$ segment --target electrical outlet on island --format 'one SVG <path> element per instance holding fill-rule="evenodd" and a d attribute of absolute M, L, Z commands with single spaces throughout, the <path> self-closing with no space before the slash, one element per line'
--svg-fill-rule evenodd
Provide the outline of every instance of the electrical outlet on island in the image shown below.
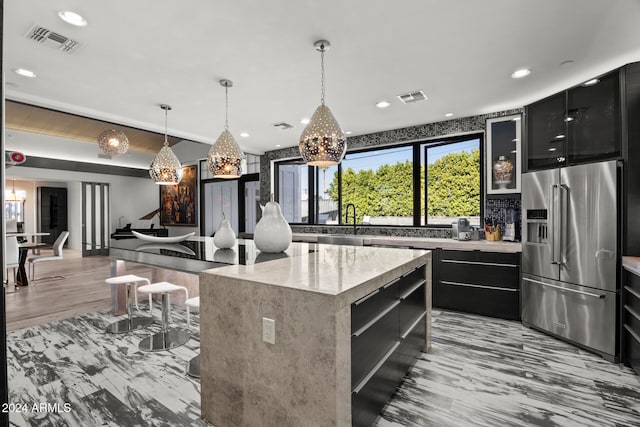
<path fill-rule="evenodd" d="M 275 344 L 275 320 L 264 317 L 262 318 L 263 330 L 263 341 L 271 344 Z"/>

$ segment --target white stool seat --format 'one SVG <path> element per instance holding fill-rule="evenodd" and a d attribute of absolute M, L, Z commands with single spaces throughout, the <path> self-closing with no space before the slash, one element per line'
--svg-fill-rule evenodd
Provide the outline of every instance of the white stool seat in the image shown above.
<path fill-rule="evenodd" d="M 130 301 L 131 287 L 136 288 L 137 284 L 144 283 L 149 284 L 150 280 L 146 278 L 134 275 L 122 275 L 105 279 L 105 283 L 109 285 L 125 285 L 125 302 L 127 309 L 128 318 L 125 320 L 121 320 L 110 324 L 107 328 L 107 332 L 114 333 L 121 333 L 130 331 L 148 326 L 153 322 L 153 318 L 142 318 L 133 316 Z M 135 306 L 139 311 L 138 303 L 137 292 L 134 292 L 135 298 Z"/>
<path fill-rule="evenodd" d="M 134 275 L 124 275 L 120 276 L 117 276 L 106 279 L 105 282 L 112 285 L 118 284 L 122 284 L 138 282 L 142 281 L 147 282 L 149 285 L 150 283 L 149 279 L 142 277 Z"/>
<path fill-rule="evenodd" d="M 159 282 L 155 283 L 138 287 L 138 291 L 145 293 L 154 294 L 170 292 L 181 290 L 187 292 L 187 289 L 185 287 L 176 285 L 168 282 Z"/>

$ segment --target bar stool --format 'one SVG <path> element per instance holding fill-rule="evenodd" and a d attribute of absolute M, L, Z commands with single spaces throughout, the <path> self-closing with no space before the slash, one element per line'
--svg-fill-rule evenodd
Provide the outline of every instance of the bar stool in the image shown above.
<path fill-rule="evenodd" d="M 191 359 L 188 363 L 187 368 L 187 375 L 188 375 L 194 378 L 200 378 L 200 354 Z M 189 299 L 184 302 L 187 308 L 188 322 L 189 327 L 190 325 L 190 308 L 199 309 L 200 305 L 200 297 L 195 297 Z"/>
<path fill-rule="evenodd" d="M 190 338 L 190 334 L 188 330 L 184 329 L 168 329 L 169 318 L 170 314 L 170 293 L 177 291 L 184 291 L 187 300 L 188 298 L 188 291 L 186 287 L 180 286 L 167 282 L 159 282 L 138 287 L 137 291 L 151 295 L 155 294 L 160 294 L 162 303 L 162 328 L 161 332 L 151 335 L 143 339 L 139 344 L 139 349 L 143 351 L 153 351 L 168 350 L 186 344 Z"/>
<path fill-rule="evenodd" d="M 107 332 L 116 334 L 126 332 L 145 327 L 153 323 L 153 319 L 150 317 L 133 317 L 130 299 L 131 293 L 131 288 L 135 288 L 141 284 L 150 284 L 150 281 L 146 278 L 134 275 L 124 275 L 109 278 L 105 280 L 106 283 L 113 286 L 125 284 L 127 314 L 128 318 L 110 324 L 106 329 Z M 135 296 L 135 307 L 139 310 L 136 291 Z"/>

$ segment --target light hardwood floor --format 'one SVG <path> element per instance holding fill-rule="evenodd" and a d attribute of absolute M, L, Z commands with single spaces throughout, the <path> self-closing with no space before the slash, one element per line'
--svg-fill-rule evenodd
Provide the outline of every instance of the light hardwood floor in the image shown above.
<path fill-rule="evenodd" d="M 105 283 L 105 279 L 110 277 L 110 260 L 108 256 L 98 256 L 82 258 L 80 251 L 64 249 L 62 260 L 42 263 L 36 266 L 36 281 L 30 281 L 28 287 L 14 287 L 11 272 L 9 278 L 9 285 L 5 291 L 7 330 L 9 332 L 19 329 L 40 325 L 111 307 L 110 286 Z M 151 268 L 140 265 L 128 266 L 128 273 L 151 278 Z"/>

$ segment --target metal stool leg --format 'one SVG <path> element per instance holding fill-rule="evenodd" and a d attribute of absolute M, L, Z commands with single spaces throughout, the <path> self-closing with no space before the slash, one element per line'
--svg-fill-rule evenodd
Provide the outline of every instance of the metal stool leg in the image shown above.
<path fill-rule="evenodd" d="M 139 344 L 139 349 L 143 351 L 154 351 L 167 350 L 186 344 L 190 338 L 190 334 L 188 330 L 184 329 L 168 329 L 170 302 L 170 294 L 167 292 L 162 292 L 162 331 L 153 335 L 144 338 Z"/>
<path fill-rule="evenodd" d="M 131 287 L 136 286 L 135 283 L 126 283 L 125 287 L 127 314 L 127 318 L 113 323 L 107 327 L 106 331 L 110 333 L 122 333 L 131 331 L 137 329 L 143 328 L 153 323 L 153 319 L 150 317 L 133 317 L 131 302 Z"/>

